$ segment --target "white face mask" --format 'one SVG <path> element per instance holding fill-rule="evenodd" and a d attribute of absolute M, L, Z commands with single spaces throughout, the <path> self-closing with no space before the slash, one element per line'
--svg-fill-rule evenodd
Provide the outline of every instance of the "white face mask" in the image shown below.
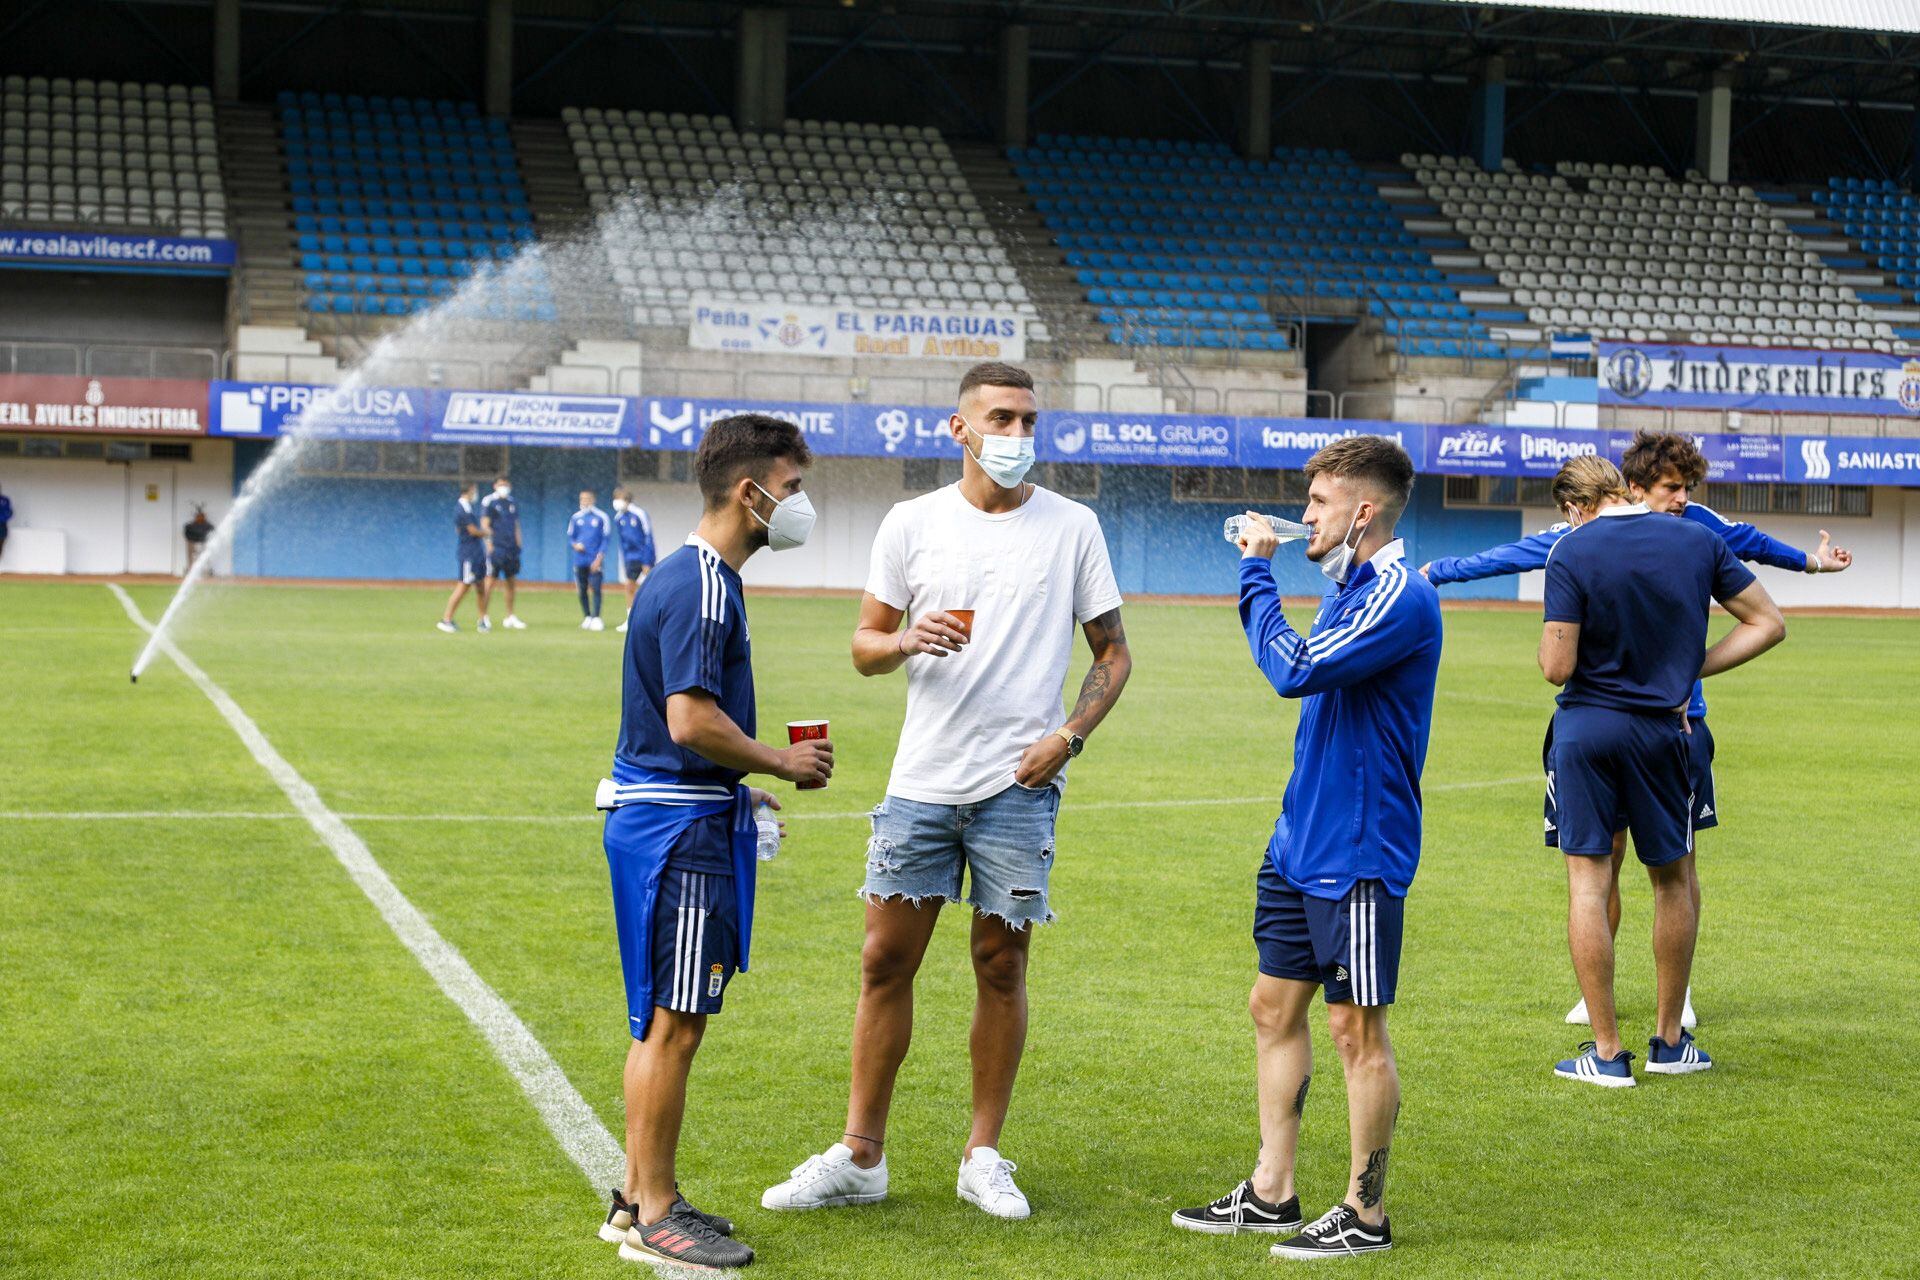
<path fill-rule="evenodd" d="M 771 518 L 761 518 L 757 511 L 749 510 L 766 528 L 769 548 L 775 552 L 805 545 L 817 518 L 809 497 L 805 491 L 799 491 L 782 500 L 776 500 Z M 764 495 L 773 501 L 773 495 L 755 482 L 749 482 Z"/>
<path fill-rule="evenodd" d="M 1013 489 L 1019 487 L 1035 461 L 1034 439 L 1028 435 L 1015 437 L 981 434 L 968 426 L 967 430 L 981 440 L 981 447 L 978 453 L 967 451 L 985 473 L 1002 488 Z"/>
<path fill-rule="evenodd" d="M 1337 584 L 1344 587 L 1350 575 L 1353 561 L 1359 541 L 1364 537 L 1365 527 L 1357 524 L 1357 511 L 1340 543 L 1321 558 L 1320 567 L 1323 574 Z"/>
<path fill-rule="evenodd" d="M 629 504 L 625 499 L 615 499 L 612 504 L 616 512 L 623 512 L 628 508 Z"/>
<path fill-rule="evenodd" d="M 496 496 L 503 498 L 508 497 L 511 492 L 511 486 L 501 485 L 495 487 L 494 492 Z"/>

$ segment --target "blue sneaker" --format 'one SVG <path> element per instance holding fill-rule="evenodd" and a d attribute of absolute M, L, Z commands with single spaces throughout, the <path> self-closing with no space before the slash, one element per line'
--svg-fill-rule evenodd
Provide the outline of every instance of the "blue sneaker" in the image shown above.
<path fill-rule="evenodd" d="M 1630 1065 L 1634 1055 L 1624 1049 L 1612 1060 L 1600 1057 L 1594 1042 L 1585 1042 L 1580 1046 L 1583 1052 L 1576 1058 L 1559 1061 L 1553 1071 L 1558 1076 L 1608 1088 L 1634 1087 L 1636 1083 Z"/>
<path fill-rule="evenodd" d="M 1710 1057 L 1698 1048 L 1691 1033 L 1683 1030 L 1676 1045 L 1670 1045 L 1656 1037 L 1649 1040 L 1649 1053 L 1644 1069 L 1650 1073 L 1679 1075 L 1709 1070 L 1713 1065 Z"/>

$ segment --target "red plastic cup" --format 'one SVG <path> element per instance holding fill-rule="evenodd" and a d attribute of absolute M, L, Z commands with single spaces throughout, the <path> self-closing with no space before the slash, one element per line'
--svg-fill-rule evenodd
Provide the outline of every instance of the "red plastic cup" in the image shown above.
<path fill-rule="evenodd" d="M 956 622 L 962 634 L 970 640 L 975 613 L 975 609 L 968 608 L 964 609 L 950 609 L 946 611 Z"/>
<path fill-rule="evenodd" d="M 787 727 L 790 744 L 797 744 L 803 741 L 828 739 L 829 733 L 829 721 L 824 719 L 787 722 Z M 823 781 L 797 783 L 795 788 L 800 790 L 823 789 L 829 784 Z"/>

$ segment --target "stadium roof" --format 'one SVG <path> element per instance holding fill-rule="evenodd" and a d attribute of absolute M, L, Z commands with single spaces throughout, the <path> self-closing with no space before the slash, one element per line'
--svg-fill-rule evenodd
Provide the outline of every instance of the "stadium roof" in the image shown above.
<path fill-rule="evenodd" d="M 1628 16 L 1648 16 L 1698 20 L 1816 27 L 1865 32 L 1920 34 L 1920 7 L 1911 0 L 1433 0 L 1438 3 L 1478 7 L 1490 4 L 1510 8 L 1571 11 Z"/>
<path fill-rule="evenodd" d="M 1562 10 L 1628 16 L 1650 16 L 1697 20 L 1819 27 L 1851 31 L 1920 34 L 1920 7 L 1911 0 L 1434 0 L 1439 3 L 1478 7 L 1489 4 L 1503 7 L 1542 10 Z"/>

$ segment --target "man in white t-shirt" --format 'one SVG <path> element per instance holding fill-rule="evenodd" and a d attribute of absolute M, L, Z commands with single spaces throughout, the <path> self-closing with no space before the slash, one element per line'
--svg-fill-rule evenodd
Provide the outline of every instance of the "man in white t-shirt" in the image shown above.
<path fill-rule="evenodd" d="M 912 1032 L 912 984 L 944 902 L 962 901 L 973 910 L 971 949 L 978 991 L 971 1037 L 973 1111 L 958 1177 L 958 1195 L 998 1218 L 1026 1218 L 1030 1208 L 998 1150 L 1027 1031 L 1026 970 L 1032 927 L 1052 920 L 1046 892 L 1055 852 L 1054 825 L 1066 767 L 1117 700 L 1131 669 L 1117 589 L 1098 519 L 1089 508 L 1023 480 L 1032 463 L 1037 406 L 1030 375 L 1006 364 L 981 364 L 966 373 L 949 429 L 966 454 L 959 483 L 894 506 L 876 535 L 867 590 L 853 644 L 854 665 L 865 676 L 907 669 L 907 711 L 886 797 L 874 811 L 863 896 L 867 905 L 846 1131 L 824 1154 L 811 1157 L 762 1199 L 768 1209 L 804 1209 L 876 1202 L 888 1193 L 884 1138 L 893 1087 Z M 1094 655 L 1072 712 L 1063 715 L 1062 696 L 1078 625 Z"/>

